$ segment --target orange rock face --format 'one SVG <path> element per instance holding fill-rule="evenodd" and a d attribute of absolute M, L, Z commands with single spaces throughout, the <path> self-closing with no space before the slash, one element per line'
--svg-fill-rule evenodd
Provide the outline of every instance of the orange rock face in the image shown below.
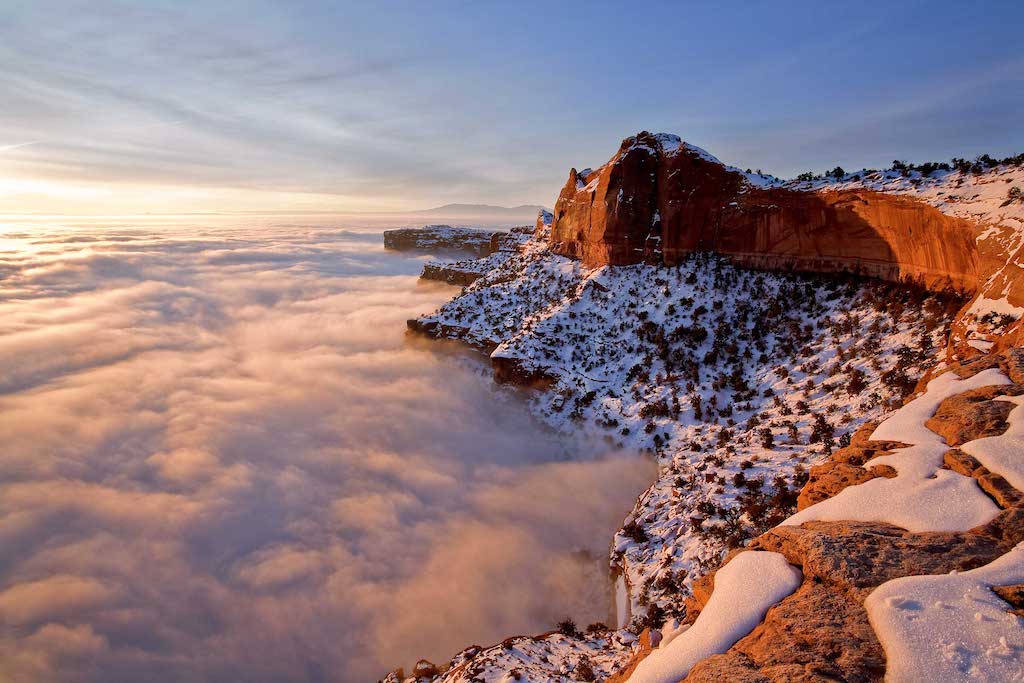
<path fill-rule="evenodd" d="M 903 196 L 860 190 L 819 193 L 747 184 L 743 174 L 725 167 L 701 151 L 663 136 L 641 133 L 625 140 L 616 155 L 600 169 L 580 174 L 574 168 L 555 205 L 551 242 L 555 252 L 580 259 L 589 265 L 619 265 L 644 262 L 675 264 L 693 251 L 713 251 L 730 256 L 738 265 L 775 270 L 790 269 L 814 272 L 853 272 L 889 280 L 914 279 L 930 287 L 975 292 L 981 273 L 975 239 L 976 227 L 970 222 L 944 214 L 927 204 Z"/>

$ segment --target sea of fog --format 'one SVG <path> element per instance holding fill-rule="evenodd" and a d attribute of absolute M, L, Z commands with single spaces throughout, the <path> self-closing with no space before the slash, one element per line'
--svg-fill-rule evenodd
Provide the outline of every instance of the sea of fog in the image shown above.
<path fill-rule="evenodd" d="M 371 681 L 422 656 L 442 661 L 465 646 L 548 629 L 568 615 L 582 624 L 609 618 L 608 543 L 636 496 L 654 477 L 651 464 L 634 454 L 601 453 L 597 440 L 554 439 L 530 420 L 520 396 L 494 386 L 481 359 L 457 346 L 407 337 L 404 320 L 433 309 L 458 290 L 416 278 L 426 256 L 383 251 L 380 224 L 363 228 L 325 217 L 143 219 L 0 219 L 0 679 L 24 681 Z"/>

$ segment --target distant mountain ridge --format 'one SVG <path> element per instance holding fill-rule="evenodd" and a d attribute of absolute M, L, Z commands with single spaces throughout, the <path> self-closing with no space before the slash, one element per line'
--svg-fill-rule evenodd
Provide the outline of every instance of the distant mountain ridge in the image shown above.
<path fill-rule="evenodd" d="M 413 212 L 412 213 L 420 215 L 467 216 L 477 216 L 486 215 L 499 217 L 520 218 L 530 223 L 534 221 L 538 212 L 545 207 L 538 205 L 520 205 L 513 207 L 506 207 L 484 204 L 451 203 L 441 206 Z"/>

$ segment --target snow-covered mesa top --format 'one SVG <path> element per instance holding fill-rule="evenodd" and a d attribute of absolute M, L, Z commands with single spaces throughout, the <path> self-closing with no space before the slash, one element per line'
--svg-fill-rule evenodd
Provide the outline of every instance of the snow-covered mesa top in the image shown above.
<path fill-rule="evenodd" d="M 741 174 L 749 184 L 758 187 L 781 187 L 787 182 L 768 174 L 748 172 L 737 167 L 727 165 L 706 150 L 696 145 L 683 141 L 681 137 L 675 134 L 662 132 L 652 135 L 660 146 L 660 150 L 656 150 L 637 138 L 628 149 L 644 149 L 654 152 L 659 151 L 663 154 L 670 156 L 677 154 L 681 151 L 685 151 L 695 155 L 703 160 L 720 165 L 731 171 Z"/>

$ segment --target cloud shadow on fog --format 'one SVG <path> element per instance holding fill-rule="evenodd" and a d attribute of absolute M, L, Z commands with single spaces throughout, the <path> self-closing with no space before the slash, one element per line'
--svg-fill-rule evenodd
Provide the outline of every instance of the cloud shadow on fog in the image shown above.
<path fill-rule="evenodd" d="M 33 234 L 46 249 L 9 258 L 4 290 L 32 294 L 0 299 L 0 431 L 6 436 L 0 459 L 0 609 L 7 628 L 0 640 L 0 671 L 37 680 L 152 680 L 245 678 L 249 680 L 369 680 L 421 656 L 442 659 L 469 644 L 547 628 L 567 614 L 584 621 L 607 618 L 604 565 L 609 538 L 639 491 L 654 477 L 649 464 L 633 456 L 598 456 L 581 443 L 559 442 L 537 428 L 514 397 L 494 392 L 475 356 L 403 337 L 405 318 L 436 306 L 455 290 L 415 281 L 423 257 L 386 254 L 377 239 L 342 231 L 208 232 L 200 238 L 159 232 L 76 243 L 59 234 Z"/>

